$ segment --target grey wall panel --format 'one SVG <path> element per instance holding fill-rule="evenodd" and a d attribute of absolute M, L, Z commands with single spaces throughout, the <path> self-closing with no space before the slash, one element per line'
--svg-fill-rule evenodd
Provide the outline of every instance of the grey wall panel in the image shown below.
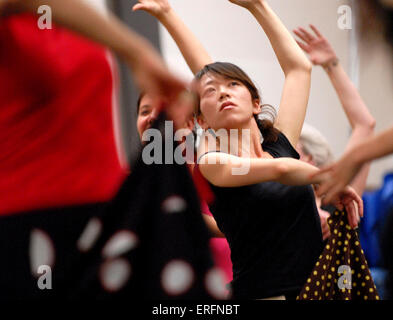
<path fill-rule="evenodd" d="M 137 89 L 134 84 L 131 74 L 124 64 L 118 59 L 119 72 L 121 87 L 120 97 L 121 113 L 121 118 L 122 132 L 124 140 L 125 150 L 131 162 L 134 160 L 140 146 L 136 128 L 136 104 L 139 94 Z M 156 49 L 161 52 L 159 38 L 159 29 L 157 20 L 145 12 L 140 11 L 134 12 L 132 10 L 133 5 L 139 1 L 133 0 L 107 0 L 109 8 L 124 22 L 135 31 L 149 40 Z"/>

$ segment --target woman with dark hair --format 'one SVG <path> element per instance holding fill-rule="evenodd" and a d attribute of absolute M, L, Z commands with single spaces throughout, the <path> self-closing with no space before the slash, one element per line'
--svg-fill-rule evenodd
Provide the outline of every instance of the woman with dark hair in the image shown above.
<path fill-rule="evenodd" d="M 323 181 L 309 178 L 311 174 L 318 172 L 317 168 L 297 160 L 299 156 L 295 149 L 304 120 L 308 99 L 311 77 L 311 64 L 265 0 L 250 1 L 230 1 L 248 9 L 262 26 L 272 45 L 285 75 L 285 83 L 280 107 L 277 119 L 259 119 L 260 112 L 269 107 L 262 107 L 259 93 L 252 81 L 240 68 L 232 64 L 219 62 L 206 64 L 196 75 L 199 100 L 198 119 L 201 126 L 211 132 L 225 131 L 230 140 L 214 139 L 212 145 L 206 144 L 210 137 L 209 132 L 203 137 L 199 153 L 199 164 L 197 168 L 210 183 L 216 197 L 215 201 L 210 208 L 218 225 L 230 244 L 233 269 L 232 289 L 234 298 L 260 299 L 265 298 L 292 299 L 296 297 L 314 266 L 322 249 L 322 233 L 311 184 Z M 174 37 L 187 61 L 192 60 L 192 51 L 189 43 L 180 41 L 181 30 L 176 34 L 176 26 L 171 25 L 167 16 L 171 9 L 164 5 L 162 11 L 151 8 L 167 2 L 162 0 L 141 0 L 145 9 L 158 17 Z M 361 209 L 361 200 L 351 191 L 341 194 L 339 205 L 345 204 L 349 211 L 349 218 L 352 227 L 358 225 L 352 199 L 357 200 Z M 235 131 L 238 135 L 230 136 L 231 131 Z M 261 145 L 261 133 L 264 140 Z"/>
<path fill-rule="evenodd" d="M 323 247 L 320 223 L 312 188 L 308 184 L 321 182 L 308 177 L 319 169 L 299 161 L 299 156 L 284 132 L 286 126 L 281 126 L 280 130 L 268 120 L 259 121 L 256 117 L 260 112 L 258 100 L 259 96 L 254 86 L 247 76 L 237 66 L 227 63 L 215 63 L 206 66 L 196 77 L 201 83 L 199 92 L 200 98 L 199 120 L 202 126 L 216 131 L 222 129 L 228 131 L 238 129 L 238 133 L 234 138 L 230 135 L 231 154 L 227 153 L 228 148 L 222 144 L 203 146 L 198 167 L 202 174 L 210 183 L 217 199 L 210 208 L 219 227 L 225 235 L 230 245 L 233 265 L 233 294 L 235 298 L 267 298 L 292 299 L 296 297 L 317 260 Z M 350 219 L 352 228 L 357 225 L 357 219 L 352 215 Z M 241 175 L 233 173 L 240 168 L 247 168 Z M 353 204 L 350 197 L 344 200 L 349 207 Z M 265 139 L 261 145 L 260 134 L 261 130 Z M 232 145 L 239 146 L 233 150 Z"/>

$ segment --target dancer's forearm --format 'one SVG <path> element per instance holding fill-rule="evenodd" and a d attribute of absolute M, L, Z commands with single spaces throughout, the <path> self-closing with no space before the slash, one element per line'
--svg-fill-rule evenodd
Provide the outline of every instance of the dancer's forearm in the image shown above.
<path fill-rule="evenodd" d="M 360 143 L 351 149 L 351 155 L 356 163 L 363 164 L 383 157 L 393 153 L 393 127 L 392 127 L 375 136 L 368 139 Z"/>
<path fill-rule="evenodd" d="M 170 34 L 173 39 L 176 43 L 183 56 L 192 72 L 195 74 L 202 69 L 205 65 L 213 62 L 211 58 L 206 50 L 202 44 L 180 18 L 172 8 L 158 16 L 159 21 L 160 21 Z"/>
<path fill-rule="evenodd" d="M 338 59 L 334 59 L 327 64 L 324 68 L 327 73 L 334 88 L 339 98 L 344 111 L 350 124 L 352 129 L 352 133 L 345 149 L 349 150 L 356 145 L 360 143 L 374 134 L 374 132 L 376 121 L 370 113 L 366 105 L 360 95 L 357 89 L 346 73 Z M 364 165 L 351 184 L 358 194 L 362 195 L 366 186 L 366 184 L 370 168 L 370 164 Z"/>
<path fill-rule="evenodd" d="M 210 153 L 201 158 L 203 161 L 199 164 L 201 172 L 208 181 L 217 186 L 222 187 L 237 187 L 272 181 L 278 182 L 283 184 L 292 185 L 299 185 L 316 184 L 322 182 L 322 178 L 309 178 L 320 170 L 317 168 L 304 162 L 290 158 L 269 159 L 251 158 L 244 158 L 231 155 L 224 153 Z M 234 172 L 239 172 L 242 168 L 241 174 L 234 174 Z"/>
<path fill-rule="evenodd" d="M 369 135 L 374 130 L 375 124 L 375 120 L 370 113 L 359 93 L 357 89 L 348 76 L 339 61 L 336 60 L 329 63 L 325 68 L 325 70 L 330 79 L 333 86 L 338 96 L 349 121 L 353 130 L 357 130 L 357 129 L 365 131 Z"/>

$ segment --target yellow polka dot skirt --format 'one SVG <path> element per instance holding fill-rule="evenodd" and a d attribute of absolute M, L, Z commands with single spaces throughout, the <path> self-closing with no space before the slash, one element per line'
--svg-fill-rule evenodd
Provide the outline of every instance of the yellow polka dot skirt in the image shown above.
<path fill-rule="evenodd" d="M 356 231 L 350 227 L 345 212 L 337 211 L 327 220 L 331 231 L 331 235 L 312 272 L 297 299 L 298 300 L 379 300 L 375 285 L 372 278 Z"/>

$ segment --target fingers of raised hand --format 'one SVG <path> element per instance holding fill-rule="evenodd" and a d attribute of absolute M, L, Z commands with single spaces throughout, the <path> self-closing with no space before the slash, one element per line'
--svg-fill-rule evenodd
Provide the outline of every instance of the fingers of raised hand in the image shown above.
<path fill-rule="evenodd" d="M 308 44 L 310 42 L 306 36 L 301 32 L 299 28 L 298 29 L 294 29 L 293 31 L 295 34 L 297 36 L 302 40 Z"/>
<path fill-rule="evenodd" d="M 308 42 L 310 42 L 316 38 L 312 35 L 312 34 L 302 27 L 299 27 L 298 29 L 303 35 L 305 39 L 307 39 Z"/>
<path fill-rule="evenodd" d="M 317 37 L 322 38 L 323 36 L 317 28 L 312 24 L 310 24 L 310 27 L 313 31 Z"/>

